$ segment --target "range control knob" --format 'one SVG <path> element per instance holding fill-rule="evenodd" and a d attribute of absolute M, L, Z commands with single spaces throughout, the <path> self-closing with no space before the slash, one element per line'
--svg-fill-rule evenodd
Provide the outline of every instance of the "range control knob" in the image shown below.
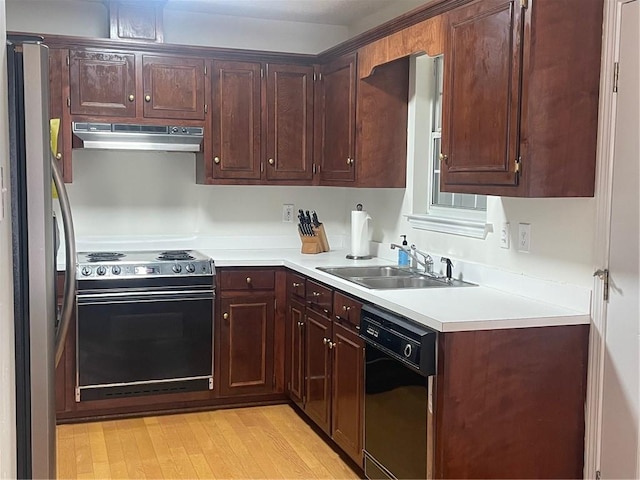
<path fill-rule="evenodd" d="M 112 273 L 115 275 L 119 275 L 121 272 L 121 267 L 116 265 L 112 267 Z"/>
<path fill-rule="evenodd" d="M 403 352 L 405 357 L 410 357 L 412 352 L 412 345 L 410 344 L 406 344 L 406 345 Z"/>
<path fill-rule="evenodd" d="M 179 273 L 183 270 L 182 269 L 181 265 L 177 264 L 174 264 L 172 268 L 173 272 L 175 273 Z"/>
<path fill-rule="evenodd" d="M 83 276 L 87 276 L 91 275 L 92 271 L 91 267 L 87 266 L 84 266 L 81 271 L 81 272 Z"/>
<path fill-rule="evenodd" d="M 188 131 L 186 127 L 183 127 L 182 129 L 182 133 L 187 133 Z"/>
<path fill-rule="evenodd" d="M 192 263 L 186 265 L 186 271 L 190 273 L 194 273 L 195 271 L 195 267 Z"/>
<path fill-rule="evenodd" d="M 177 128 L 179 127 L 173 126 L 175 127 L 171 127 L 173 128 L 171 129 L 173 133 L 177 133 L 179 129 Z"/>
<path fill-rule="evenodd" d="M 96 271 L 96 273 L 100 276 L 104 276 L 107 272 L 107 268 L 104 266 L 99 266 Z"/>

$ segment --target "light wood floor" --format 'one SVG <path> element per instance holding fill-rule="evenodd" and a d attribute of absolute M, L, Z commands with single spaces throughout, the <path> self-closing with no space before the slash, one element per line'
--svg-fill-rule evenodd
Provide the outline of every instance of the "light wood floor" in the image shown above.
<path fill-rule="evenodd" d="M 357 474 L 287 405 L 270 406 L 108 421 L 57 426 L 58 478 L 65 479 L 106 479 L 183 478 L 268 479 L 358 478 Z"/>

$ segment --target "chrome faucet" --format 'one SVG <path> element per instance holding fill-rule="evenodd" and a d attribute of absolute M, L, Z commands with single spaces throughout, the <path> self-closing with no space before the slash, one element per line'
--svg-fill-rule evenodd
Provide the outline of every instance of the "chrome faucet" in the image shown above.
<path fill-rule="evenodd" d="M 424 273 L 429 275 L 433 275 L 433 261 L 431 256 L 417 249 L 417 247 L 413 243 L 409 249 L 401 245 L 395 244 L 393 243 L 389 245 L 392 250 L 397 248 L 405 252 L 411 259 L 411 264 L 410 269 L 419 272 L 418 265 L 422 266 L 424 269 Z M 422 256 L 424 260 L 421 260 L 418 255 Z"/>

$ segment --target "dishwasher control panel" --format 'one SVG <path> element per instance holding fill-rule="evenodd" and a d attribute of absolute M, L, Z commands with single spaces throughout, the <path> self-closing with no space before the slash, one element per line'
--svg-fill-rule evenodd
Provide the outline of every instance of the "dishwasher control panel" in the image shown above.
<path fill-rule="evenodd" d="M 370 344 L 384 351 L 395 358 L 410 365 L 424 375 L 435 375 L 435 349 L 437 332 L 426 327 L 417 325 L 405 318 L 373 306 L 365 305 L 362 309 L 360 321 L 360 336 Z"/>

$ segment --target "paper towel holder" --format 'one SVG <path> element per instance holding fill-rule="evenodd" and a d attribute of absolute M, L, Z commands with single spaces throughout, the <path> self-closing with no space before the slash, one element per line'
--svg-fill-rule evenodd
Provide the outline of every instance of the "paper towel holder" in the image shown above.
<path fill-rule="evenodd" d="M 366 260 L 371 259 L 374 257 L 371 255 L 365 255 L 361 256 L 349 254 L 347 254 L 346 257 L 347 259 L 356 260 Z M 362 211 L 363 209 L 363 205 L 359 203 L 355 206 L 357 211 Z"/>

